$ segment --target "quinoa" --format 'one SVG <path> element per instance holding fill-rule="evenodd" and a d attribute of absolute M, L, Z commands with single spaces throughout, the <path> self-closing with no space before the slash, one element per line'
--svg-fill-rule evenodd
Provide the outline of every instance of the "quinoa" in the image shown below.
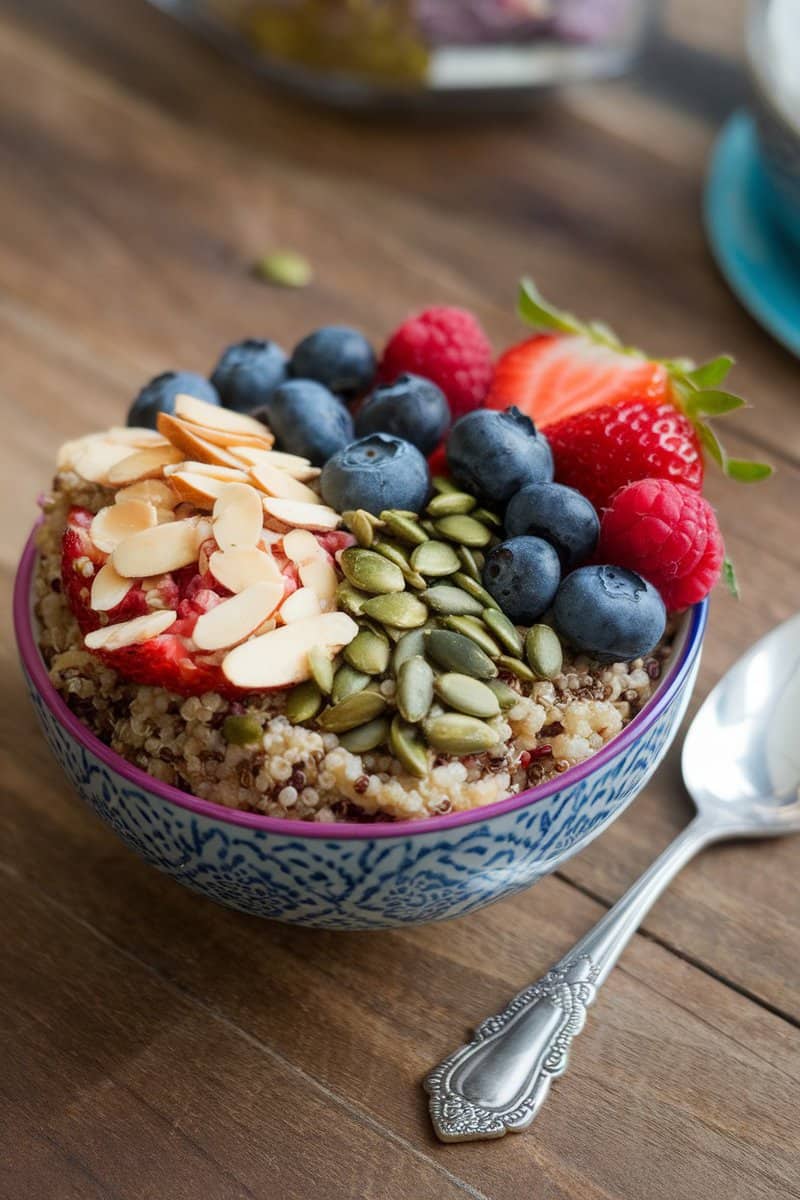
<path fill-rule="evenodd" d="M 500 677 L 520 695 L 517 704 L 489 722 L 501 737 L 498 745 L 486 753 L 459 759 L 430 753 L 430 771 L 423 780 L 411 775 L 383 748 L 361 755 L 348 752 L 333 734 L 290 723 L 285 714 L 287 690 L 234 700 L 213 692 L 188 698 L 160 688 L 129 682 L 84 648 L 82 636 L 61 589 L 61 542 L 69 507 L 80 504 L 96 513 L 114 494 L 65 470 L 57 474 L 51 495 L 43 501 L 44 518 L 37 535 L 39 553 L 34 592 L 40 648 L 54 686 L 78 718 L 116 752 L 157 779 L 224 806 L 271 816 L 316 821 L 417 819 L 485 806 L 541 783 L 591 756 L 620 731 L 651 697 L 671 649 L 671 630 L 651 654 L 628 663 L 600 664 L 566 650 L 562 671 L 554 680 L 525 684 L 510 675 Z M 261 736 L 245 746 L 227 743 L 223 730 L 227 716 L 246 715 L 257 723 Z"/>

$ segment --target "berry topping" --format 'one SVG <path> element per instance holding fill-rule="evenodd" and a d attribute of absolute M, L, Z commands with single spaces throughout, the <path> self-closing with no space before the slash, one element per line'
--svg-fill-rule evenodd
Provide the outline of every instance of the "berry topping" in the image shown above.
<path fill-rule="evenodd" d="M 435 449 L 449 424 L 450 414 L 445 395 L 437 385 L 419 375 L 401 374 L 393 383 L 377 387 L 362 405 L 355 418 L 355 430 L 358 438 L 374 432 L 386 432 L 411 442 L 424 454 L 428 455 Z"/>
<path fill-rule="evenodd" d="M 321 384 L 307 379 L 293 379 L 284 383 L 273 392 L 262 415 L 275 435 L 281 450 L 310 459 L 313 464 L 321 466 L 334 454 L 348 444 L 353 439 L 353 423 L 350 414 L 329 389 Z"/>
<path fill-rule="evenodd" d="M 681 610 L 705 597 L 719 579 L 724 556 L 723 542 L 713 508 L 698 492 L 682 484 L 662 479 L 645 479 L 628 485 L 616 493 L 602 518 L 599 552 L 602 558 L 638 572 L 658 589 L 669 612 Z"/>
<path fill-rule="evenodd" d="M 601 661 L 624 662 L 649 653 L 662 637 L 665 628 L 666 614 L 664 604 L 657 590 L 636 573 L 617 566 L 594 565 L 578 568 L 566 577 L 559 588 L 553 604 L 553 616 L 558 632 L 576 648 Z"/>
<path fill-rule="evenodd" d="M 140 391 L 130 406 L 127 417 L 127 425 L 155 429 L 159 413 L 174 414 L 176 397 L 183 394 L 191 396 L 204 401 L 208 404 L 220 405 L 220 398 L 216 389 L 206 378 L 196 373 L 183 371 L 171 371 L 160 374 L 149 381 Z"/>
<path fill-rule="evenodd" d="M 598 540 L 599 524 L 597 514 L 591 503 L 576 490 L 556 483 L 528 484 L 512 497 L 505 514 L 505 529 L 508 536 L 531 535 L 545 539 L 557 550 L 563 570 L 569 570 L 587 560 L 594 550 Z"/>
<path fill-rule="evenodd" d="M 549 543 L 537 537 L 522 536 L 512 538 L 499 544 L 488 554 L 483 572 L 483 585 L 501 606 L 504 613 L 516 624 L 531 625 L 550 607 L 559 585 L 560 569 L 558 554 Z"/>
<path fill-rule="evenodd" d="M 452 307 L 433 307 L 405 321 L 390 337 L 384 349 L 379 368 L 379 379 L 385 383 L 392 383 L 401 373 L 411 373 L 424 376 L 438 385 L 447 397 L 453 419 L 457 418 L 483 404 L 492 378 L 493 356 L 489 340 L 476 318 L 469 311 Z"/>
<path fill-rule="evenodd" d="M 332 457 L 324 467 L 320 481 L 323 499 L 340 513 L 360 508 L 376 515 L 387 509 L 398 509 L 417 512 L 423 507 L 430 491 L 430 478 L 426 460 L 419 450 L 408 441 L 383 433 L 374 433 L 351 443 Z"/>
<path fill-rule="evenodd" d="M 552 455 L 547 441 L 537 430 L 532 421 L 515 408 L 500 412 L 481 409 L 467 415 L 455 423 L 447 441 L 447 462 L 453 478 L 465 490 L 476 494 L 488 504 L 502 504 L 528 483 L 551 482 L 553 475 Z"/>
<path fill-rule="evenodd" d="M 226 408 L 236 411 L 249 413 L 265 404 L 274 390 L 287 378 L 287 360 L 285 352 L 274 342 L 256 339 L 247 339 L 226 348 L 214 369 L 211 380 Z"/>
<path fill-rule="evenodd" d="M 362 333 L 347 327 L 329 326 L 312 332 L 294 348 L 288 371 L 294 378 L 315 380 L 346 400 L 351 400 L 367 391 L 374 381 L 376 361 L 373 349 Z"/>

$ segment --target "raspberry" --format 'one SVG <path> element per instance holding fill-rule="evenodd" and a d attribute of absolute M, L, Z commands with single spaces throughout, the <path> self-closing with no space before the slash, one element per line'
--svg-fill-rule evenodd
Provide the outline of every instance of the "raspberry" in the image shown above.
<path fill-rule="evenodd" d="M 700 493 L 684 484 L 663 479 L 649 478 L 630 483 L 615 494 L 603 515 L 597 557 L 601 561 L 630 569 L 640 574 L 660 591 L 668 611 L 679 611 L 704 598 L 711 590 L 719 578 L 724 555 L 723 541 L 714 510 Z"/>
<path fill-rule="evenodd" d="M 697 433 L 688 418 L 671 403 L 655 404 L 639 401 L 592 408 L 547 427 L 546 435 L 553 451 L 556 480 L 580 491 L 600 510 L 607 505 L 611 497 L 620 487 L 637 480 L 656 477 L 667 479 L 699 491 L 703 481 L 703 457 Z"/>
<path fill-rule="evenodd" d="M 420 375 L 436 383 L 446 395 L 453 419 L 481 406 L 488 392 L 493 372 L 493 354 L 488 338 L 474 315 L 463 309 L 452 307 L 433 307 L 405 321 L 390 337 L 384 349 L 378 372 L 381 383 L 392 383 L 402 372 Z"/>

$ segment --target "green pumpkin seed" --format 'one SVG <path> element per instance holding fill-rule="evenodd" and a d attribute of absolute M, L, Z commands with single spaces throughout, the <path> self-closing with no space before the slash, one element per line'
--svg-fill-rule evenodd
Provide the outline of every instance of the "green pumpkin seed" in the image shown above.
<path fill-rule="evenodd" d="M 452 615 L 444 618 L 442 623 L 445 627 L 468 637 L 478 645 L 491 658 L 502 654 L 502 648 L 490 634 L 481 620 L 469 615 Z"/>
<path fill-rule="evenodd" d="M 552 679 L 560 673 L 563 661 L 563 654 L 561 644 L 557 634 L 551 627 L 543 624 L 534 624 L 528 631 L 525 642 L 525 652 L 528 663 L 538 679 Z"/>
<path fill-rule="evenodd" d="M 464 674 L 450 672 L 439 676 L 435 682 L 436 693 L 450 708 L 471 716 L 486 719 L 498 716 L 500 712 L 500 704 L 493 691 L 484 683 Z"/>
<path fill-rule="evenodd" d="M 523 651 L 523 640 L 517 629 L 507 616 L 498 608 L 487 608 L 483 614 L 483 618 L 490 630 L 508 651 L 515 656 L 521 655 Z"/>
<path fill-rule="evenodd" d="M 423 589 L 427 586 L 425 579 L 413 568 L 405 551 L 395 544 L 384 540 L 375 541 L 373 549 L 394 563 L 402 572 L 406 582 L 411 587 Z"/>
<path fill-rule="evenodd" d="M 438 494 L 442 494 L 456 492 L 460 491 L 459 487 L 455 484 L 453 480 L 445 476 L 437 475 L 432 477 L 431 483 L 434 491 Z"/>
<path fill-rule="evenodd" d="M 435 496 L 429 503 L 425 512 L 433 518 L 456 514 L 467 514 L 476 507 L 477 501 L 474 497 L 464 492 L 454 491 Z"/>
<path fill-rule="evenodd" d="M 369 598 L 368 594 L 353 587 L 348 582 L 344 581 L 338 585 L 336 594 L 337 608 L 351 616 L 360 617 L 363 603 Z"/>
<path fill-rule="evenodd" d="M 287 697 L 286 708 L 286 716 L 292 724 L 298 724 L 310 721 L 318 714 L 323 702 L 322 692 L 313 679 L 302 682 L 294 687 Z"/>
<path fill-rule="evenodd" d="M 455 546 L 456 552 L 464 572 L 474 580 L 480 582 L 482 577 L 481 568 L 478 564 L 477 557 L 477 553 L 465 546 Z"/>
<path fill-rule="evenodd" d="M 483 605 L 476 599 L 465 591 L 458 587 L 445 584 L 439 584 L 426 590 L 421 597 L 431 610 L 441 615 L 481 615 L 483 611 Z"/>
<path fill-rule="evenodd" d="M 402 541 L 414 544 L 419 544 L 427 539 L 427 535 L 420 527 L 417 514 L 409 513 L 399 510 L 384 510 L 380 515 L 381 519 L 392 533 Z"/>
<path fill-rule="evenodd" d="M 526 663 L 515 657 L 508 655 L 500 655 L 496 661 L 499 668 L 512 674 L 522 680 L 529 682 L 535 681 L 536 677 Z"/>
<path fill-rule="evenodd" d="M 429 540 L 416 547 L 411 556 L 411 566 L 422 575 L 430 577 L 439 577 L 448 576 L 459 570 L 460 563 L 457 554 L 452 546 L 444 542 Z"/>
<path fill-rule="evenodd" d="M 336 733 L 346 732 L 370 721 L 383 714 L 388 706 L 387 701 L 379 692 L 372 690 L 364 690 L 350 696 L 320 713 L 317 724 L 325 730 Z"/>
<path fill-rule="evenodd" d="M 520 699 L 520 694 L 503 681 L 499 679 L 494 679 L 487 682 L 487 686 L 493 691 L 497 698 L 502 709 L 509 709 L 514 707 Z"/>
<path fill-rule="evenodd" d="M 430 538 L 436 539 L 438 535 L 436 527 L 433 521 L 428 519 L 424 519 L 420 518 L 420 527 L 427 533 Z"/>
<path fill-rule="evenodd" d="M 496 513 L 481 507 L 472 510 L 471 515 L 474 519 L 484 524 L 498 528 L 502 527 L 502 520 Z"/>
<path fill-rule="evenodd" d="M 357 671 L 370 675 L 380 675 L 387 669 L 390 655 L 390 643 L 383 633 L 377 633 L 371 628 L 362 628 L 353 640 L 344 648 L 343 656 L 348 664 Z"/>
<path fill-rule="evenodd" d="M 438 665 L 446 670 L 459 672 L 478 679 L 486 680 L 495 677 L 499 671 L 492 661 L 474 641 L 462 634 L 448 630 L 434 629 L 426 633 L 426 654 Z"/>
<path fill-rule="evenodd" d="M 349 547 L 340 556 L 340 565 L 347 580 L 354 586 L 372 594 L 397 593 L 404 591 L 405 584 L 402 572 L 394 563 L 388 561 L 382 554 L 357 547 Z"/>
<path fill-rule="evenodd" d="M 457 756 L 484 752 L 497 744 L 500 740 L 497 732 L 482 721 L 474 717 L 457 713 L 446 713 L 426 721 L 423 727 L 425 737 L 431 747 L 441 752 Z"/>
<path fill-rule="evenodd" d="M 403 721 L 401 717 L 396 716 L 391 723 L 389 737 L 389 746 L 392 753 L 410 773 L 420 778 L 424 778 L 428 773 L 429 765 L 427 748 L 418 728 Z"/>
<path fill-rule="evenodd" d="M 414 656 L 403 663 L 397 677 L 396 704 L 403 718 L 412 723 L 420 722 L 427 714 L 433 699 L 434 677 L 432 668 L 422 656 Z"/>
<path fill-rule="evenodd" d="M 356 669 L 345 663 L 337 671 L 334 678 L 331 696 L 334 705 L 346 698 L 363 690 L 371 681 L 371 677 L 367 674 Z"/>
<path fill-rule="evenodd" d="M 423 625 L 428 619 L 428 611 L 425 605 L 415 596 L 407 592 L 372 597 L 363 606 L 363 613 L 384 625 L 402 629 L 411 629 Z"/>
<path fill-rule="evenodd" d="M 389 734 L 389 721 L 384 717 L 379 717 L 373 720 L 346 732 L 340 735 L 339 740 L 342 746 L 352 754 L 364 754 L 387 742 Z"/>
<path fill-rule="evenodd" d="M 420 627 L 403 634 L 395 646 L 392 657 L 392 672 L 397 677 L 403 664 L 415 656 L 421 656 L 425 654 L 425 627 Z"/>
<path fill-rule="evenodd" d="M 222 733 L 225 741 L 230 744 L 240 746 L 248 745 L 260 740 L 263 732 L 261 723 L 254 717 L 247 714 L 227 716 L 223 724 Z"/>
<path fill-rule="evenodd" d="M 484 608 L 490 608 L 499 609 L 498 603 L 482 585 L 482 584 L 467 574 L 459 571 L 453 575 L 452 582 L 455 583 L 470 595 L 480 602 Z"/>
<path fill-rule="evenodd" d="M 476 520 L 472 516 L 460 514 L 442 517 L 434 522 L 434 526 L 438 534 L 450 541 L 472 548 L 479 548 L 487 545 L 491 538 L 491 533 L 487 526 Z"/>
<path fill-rule="evenodd" d="M 354 510 L 343 513 L 344 523 L 353 534 L 361 547 L 370 548 L 374 543 L 376 526 L 382 525 L 379 520 L 365 510 Z"/>
<path fill-rule="evenodd" d="M 331 651 L 327 647 L 315 646 L 308 653 L 308 664 L 313 679 L 322 693 L 327 694 L 331 692 L 334 674 L 334 670 Z"/>

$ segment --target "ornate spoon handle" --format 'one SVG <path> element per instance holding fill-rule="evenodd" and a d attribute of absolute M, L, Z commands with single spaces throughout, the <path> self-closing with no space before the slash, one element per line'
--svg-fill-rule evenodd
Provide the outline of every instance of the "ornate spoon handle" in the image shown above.
<path fill-rule="evenodd" d="M 720 832 L 697 816 L 615 905 L 542 979 L 518 993 L 503 1012 L 484 1021 L 476 1030 L 473 1039 L 439 1064 L 425 1079 L 431 1117 L 438 1137 L 447 1142 L 502 1137 L 507 1131 L 520 1131 L 531 1123 L 547 1095 L 551 1080 L 565 1071 L 571 1042 L 584 1026 L 587 1008 L 652 904 L 680 869 Z"/>

